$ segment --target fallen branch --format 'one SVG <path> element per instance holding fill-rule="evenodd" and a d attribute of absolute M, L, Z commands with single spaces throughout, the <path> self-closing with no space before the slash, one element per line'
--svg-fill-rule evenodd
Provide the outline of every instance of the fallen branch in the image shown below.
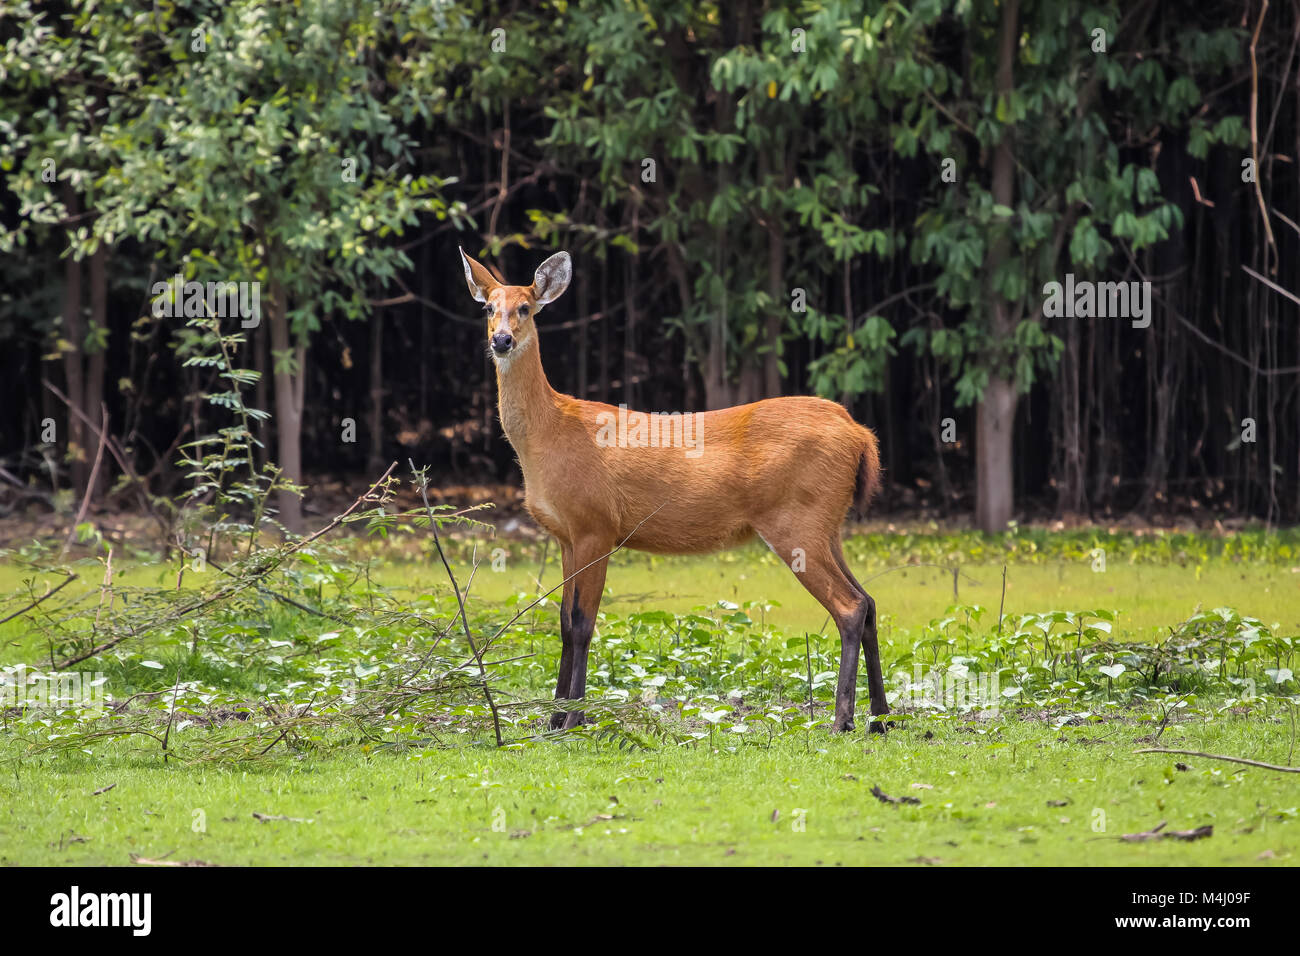
<path fill-rule="evenodd" d="M 135 854 L 129 854 L 131 862 L 138 865 L 173 867 L 216 867 L 220 865 L 199 860 L 179 861 L 171 861 L 164 859 L 151 859 Z"/>
<path fill-rule="evenodd" d="M 268 815 L 253 811 L 252 816 L 261 823 L 274 822 L 315 823 L 314 819 L 295 818 L 283 815 Z"/>
<path fill-rule="evenodd" d="M 1271 764 L 1238 757 L 1190 751 L 1158 748 L 1149 748 L 1132 751 L 1136 754 L 1158 753 L 1163 754 L 1190 756 L 1226 761 L 1286 773 L 1300 773 L 1300 767 L 1289 767 Z"/>
<path fill-rule="evenodd" d="M 1119 839 L 1126 842 L 1147 842 L 1165 839 L 1175 839 L 1188 842 L 1209 837 L 1213 834 L 1213 825 L 1206 825 L 1190 830 L 1177 831 L 1165 830 L 1166 822 L 1162 822 L 1150 830 L 1138 833 L 1121 835 Z"/>
<path fill-rule="evenodd" d="M 881 802 L 892 804 L 907 804 L 918 805 L 922 802 L 917 798 L 909 796 L 894 797 L 884 793 L 878 785 L 874 785 L 870 793 Z"/>

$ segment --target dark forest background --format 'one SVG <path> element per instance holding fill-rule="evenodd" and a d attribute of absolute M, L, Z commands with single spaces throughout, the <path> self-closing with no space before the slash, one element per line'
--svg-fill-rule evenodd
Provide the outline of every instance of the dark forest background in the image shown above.
<path fill-rule="evenodd" d="M 75 505 L 88 487 L 102 421 L 111 436 L 92 493 L 94 508 L 128 507 L 187 488 L 178 449 L 223 424 L 219 380 L 200 326 L 151 314 L 153 283 L 171 278 L 262 283 L 262 321 L 238 348 L 251 405 L 265 411 L 259 453 L 311 486 L 325 476 L 375 475 L 395 458 L 429 462 L 446 483 L 518 481 L 517 465 L 495 419 L 495 388 L 480 311 L 466 291 L 457 246 L 525 285 L 544 257 L 562 248 L 574 255 L 574 284 L 539 317 L 543 363 L 557 390 L 648 410 L 695 410 L 802 392 L 834 397 L 879 434 L 887 477 L 880 510 L 967 517 L 993 531 L 1010 519 L 1204 516 L 1296 522 L 1300 510 L 1300 0 L 1233 2 L 684 2 L 460 3 L 324 2 L 125 2 L 0 4 L 0 409 L 0 503 L 6 511 Z M 1093 281 L 1151 281 L 1151 323 L 1043 316 L 1044 284 L 1070 275 Z"/>

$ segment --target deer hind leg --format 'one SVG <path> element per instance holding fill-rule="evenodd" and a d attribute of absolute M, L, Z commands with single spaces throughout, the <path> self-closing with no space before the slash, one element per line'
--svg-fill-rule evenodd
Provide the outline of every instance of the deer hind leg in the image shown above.
<path fill-rule="evenodd" d="M 560 618 L 562 646 L 555 700 L 568 699 L 572 673 L 573 655 L 572 610 L 575 587 L 571 576 L 575 569 L 572 546 L 565 542 L 560 542 L 563 585 Z M 549 725 L 552 730 L 561 729 L 566 715 L 563 711 L 556 711 L 551 716 Z"/>
<path fill-rule="evenodd" d="M 874 620 L 874 604 L 848 572 L 843 562 L 838 534 L 831 537 L 817 535 L 813 541 L 798 531 L 780 527 L 771 528 L 757 527 L 758 533 L 774 552 L 792 569 L 803 586 L 830 614 L 840 632 L 841 652 L 837 686 L 833 732 L 845 732 L 854 729 L 854 720 L 858 661 L 868 615 Z M 873 709 L 875 705 L 875 694 L 873 690 Z"/>
<path fill-rule="evenodd" d="M 861 635 L 861 644 L 866 663 L 872 720 L 869 727 L 870 733 L 886 733 L 886 724 L 879 718 L 890 714 L 883 679 L 878 642 L 876 606 L 874 600 L 852 574 L 843 556 L 841 543 L 837 535 L 833 543 L 833 551 L 838 565 L 844 575 L 861 594 L 866 608 Z"/>
<path fill-rule="evenodd" d="M 604 542 L 578 541 L 573 550 L 573 569 L 565 574 L 567 578 L 572 573 L 573 594 L 569 604 L 569 635 L 571 639 L 571 669 L 567 688 L 563 696 L 570 701 L 581 700 L 585 695 L 589 649 L 604 588 L 610 548 Z M 577 726 L 583 722 L 583 712 L 570 710 L 563 716 L 562 727 L 567 730 Z"/>

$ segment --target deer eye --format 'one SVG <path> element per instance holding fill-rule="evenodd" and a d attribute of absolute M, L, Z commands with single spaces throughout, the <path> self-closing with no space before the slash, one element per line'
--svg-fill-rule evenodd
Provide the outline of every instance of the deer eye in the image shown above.
<path fill-rule="evenodd" d="M 485 303 L 483 307 L 484 314 L 490 317 L 493 313 L 493 306 L 489 303 Z"/>
<path fill-rule="evenodd" d="M 527 304 L 519 306 L 518 311 L 518 315 L 522 318 L 527 318 L 530 313 L 530 308 Z"/>

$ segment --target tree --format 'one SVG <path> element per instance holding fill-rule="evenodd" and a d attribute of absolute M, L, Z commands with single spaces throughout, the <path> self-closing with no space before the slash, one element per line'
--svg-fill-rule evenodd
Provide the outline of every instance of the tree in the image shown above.
<path fill-rule="evenodd" d="M 908 57 L 911 32 L 887 27 L 898 7 L 885 3 L 876 15 L 860 18 L 857 4 L 740 3 L 712 6 L 667 1 L 649 18 L 632 8 L 596 12 L 575 8 L 566 29 L 566 43 L 587 50 L 580 89 L 557 90 L 546 109 L 555 122 L 545 144 L 552 162 L 596 183 L 603 204 L 620 203 L 634 210 L 605 241 L 637 258 L 661 263 L 681 310 L 666 322 L 685 337 L 688 360 L 703 380 L 706 406 L 714 408 L 780 394 L 790 371 L 782 359 L 786 340 L 805 336 L 824 352 L 811 370 L 815 390 L 838 397 L 881 389 L 893 331 L 881 317 L 857 314 L 849 288 L 865 256 L 889 257 L 898 244 L 893 232 L 860 222 L 877 190 L 854 159 L 861 150 L 886 146 L 880 123 L 879 79 Z M 540 234 L 585 236 L 593 230 L 569 216 L 536 216 Z"/>
<path fill-rule="evenodd" d="M 242 1 L 155 6 L 131 1 L 114 10 L 112 30 L 87 6 L 73 12 L 62 40 L 55 44 L 35 11 L 26 29 L 25 56 L 56 85 L 69 76 L 105 92 L 107 120 L 99 129 L 82 128 L 84 154 L 97 160 L 93 170 L 78 165 L 78 155 L 67 155 L 58 175 L 61 183 L 81 185 L 97 215 L 77 231 L 71 254 L 80 258 L 128 237 L 156 246 L 166 277 L 179 272 L 187 282 L 249 283 L 252 291 L 240 303 L 264 307 L 256 314 L 223 317 L 254 329 L 265 315 L 271 339 L 279 467 L 292 483 L 302 482 L 301 446 L 306 340 L 333 314 L 356 319 L 368 313 L 368 280 L 388 280 L 398 267 L 411 267 L 406 254 L 384 240 L 415 224 L 421 211 L 443 218 L 460 214 L 440 196 L 450 179 L 413 173 L 411 122 L 430 113 L 419 93 L 429 85 L 428 72 L 411 77 L 412 54 L 399 52 L 411 36 L 436 36 L 432 11 L 405 12 L 374 0 L 346 5 L 317 0 L 272 6 Z M 32 222 L 64 221 L 71 215 L 70 199 L 52 199 L 31 167 L 14 189 L 33 209 Z M 301 529 L 301 500 L 287 492 L 280 497 L 280 519 L 293 532 Z M 34 115 L 27 136 L 51 139 L 62 116 Z M 27 153 L 28 168 L 39 162 L 39 149 Z"/>
<path fill-rule="evenodd" d="M 942 101 L 915 83 L 895 139 L 905 155 L 914 155 L 922 144 L 938 164 L 951 159 L 959 176 L 916 220 L 912 257 L 938 270 L 937 286 L 951 308 L 966 313 L 957 328 L 913 329 L 903 340 L 946 361 L 956 379 L 957 406 L 977 405 L 976 523 L 986 531 L 1001 531 L 1014 514 L 1012 432 L 1017 402 L 1042 373 L 1052 373 L 1065 344 L 1043 321 L 1048 282 L 1062 282 L 1070 271 L 1106 279 L 1105 270 L 1119 250 L 1131 256 L 1164 241 L 1184 223 L 1180 209 L 1164 195 L 1150 156 L 1135 153 L 1131 130 L 1170 127 L 1191 129 L 1209 143 L 1240 141 L 1241 125 L 1225 121 L 1210 129 L 1194 112 L 1202 103 L 1191 72 L 1222 67 L 1232 31 L 1206 34 L 1197 27 L 1153 27 L 1154 0 L 1123 9 L 1114 3 L 1065 6 L 1041 0 L 1008 0 L 998 8 L 957 5 L 971 53 L 964 74 L 936 61 L 954 95 Z M 1124 103 L 1122 118 L 1100 108 L 1103 95 Z M 1151 30 L 1183 30 L 1171 40 L 1149 36 Z"/>

